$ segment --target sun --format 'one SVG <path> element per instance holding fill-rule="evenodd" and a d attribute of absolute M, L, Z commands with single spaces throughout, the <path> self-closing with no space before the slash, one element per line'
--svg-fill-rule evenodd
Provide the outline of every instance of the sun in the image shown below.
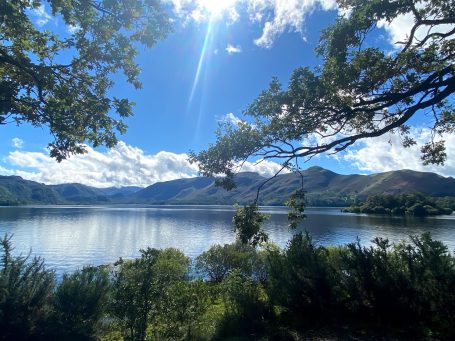
<path fill-rule="evenodd" d="M 202 8 L 212 17 L 220 16 L 226 12 L 230 10 L 235 8 L 235 6 L 238 1 L 239 0 L 198 0 L 199 3 Z"/>

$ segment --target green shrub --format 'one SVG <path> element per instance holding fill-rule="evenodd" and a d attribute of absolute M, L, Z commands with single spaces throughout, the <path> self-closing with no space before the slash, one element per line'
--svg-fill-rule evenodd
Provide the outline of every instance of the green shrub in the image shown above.
<path fill-rule="evenodd" d="M 37 257 L 31 258 L 29 253 L 27 256 L 20 255 L 16 257 L 12 255 L 13 249 L 11 242 L 11 237 L 5 235 L 0 241 L 1 250 L 0 269 L 0 329 L 2 338 L 14 340 L 37 338 L 42 337 L 45 333 L 45 328 L 52 310 L 51 301 L 55 283 L 55 277 L 54 272 L 46 269 L 42 258 Z"/>
<path fill-rule="evenodd" d="M 107 270 L 101 267 L 87 267 L 70 274 L 65 274 L 55 293 L 54 303 L 59 327 L 57 331 L 58 338 L 73 339 L 93 338 L 100 326 L 100 320 L 106 314 L 107 300 L 110 289 L 110 284 Z"/>
<path fill-rule="evenodd" d="M 204 252 L 196 258 L 195 265 L 196 269 L 201 276 L 208 279 L 212 282 L 216 283 L 220 283 L 235 269 L 239 270 L 243 276 L 261 278 L 264 276 L 262 267 L 261 266 L 261 258 L 255 248 L 247 244 L 237 242 L 233 244 L 215 245 L 208 250 Z"/>
<path fill-rule="evenodd" d="M 283 313 L 283 318 L 291 322 L 294 321 L 301 326 L 308 325 L 323 321 L 328 322 L 337 314 L 339 296 L 337 292 L 337 273 L 329 262 L 329 253 L 326 248 L 314 245 L 308 233 L 304 235 L 300 233 L 293 237 L 284 251 L 271 251 L 268 258 L 269 274 L 269 279 L 266 285 L 267 294 L 272 304 L 278 306 Z"/>
<path fill-rule="evenodd" d="M 141 251 L 141 258 L 129 261 L 119 261 L 119 268 L 114 272 L 111 308 L 112 316 L 118 321 L 125 340 L 145 340 L 149 329 L 157 338 L 159 330 L 158 321 L 160 316 L 166 308 L 164 299 L 167 289 L 171 284 L 188 278 L 189 259 L 180 251 L 175 249 L 158 250 L 149 248 Z"/>

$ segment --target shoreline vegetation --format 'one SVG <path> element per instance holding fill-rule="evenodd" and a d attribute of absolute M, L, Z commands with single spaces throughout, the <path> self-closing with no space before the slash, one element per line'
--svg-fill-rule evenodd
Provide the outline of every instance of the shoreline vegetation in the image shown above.
<path fill-rule="evenodd" d="M 58 282 L 54 272 L 46 267 L 43 259 L 29 255 L 13 256 L 11 237 L 5 236 L 0 243 L 0 326 L 2 340 L 43 340 L 54 339 L 77 340 L 155 340 L 278 339 L 282 340 L 315 339 L 398 339 L 402 338 L 427 339 L 453 339 L 455 335 L 455 257 L 442 242 L 432 239 L 430 234 L 410 237 L 409 241 L 390 243 L 387 239 L 375 238 L 369 247 L 362 247 L 359 241 L 342 246 L 325 247 L 315 244 L 308 233 L 295 234 L 284 249 L 270 243 L 257 248 L 237 242 L 232 244 L 215 245 L 197 257 L 193 262 L 180 251 L 172 248 L 160 250 L 148 248 L 140 251 L 140 258 L 128 260 L 119 259 L 115 264 L 96 267 L 85 267 L 72 273 L 66 273 Z"/>
<path fill-rule="evenodd" d="M 416 193 L 414 194 L 406 194 L 398 195 L 386 194 L 371 196 L 364 202 L 352 205 L 349 207 L 342 209 L 342 212 L 353 213 L 380 214 L 387 215 L 410 216 L 415 216 L 420 217 L 442 215 L 451 215 L 455 209 L 455 197 L 430 197 L 420 193 Z"/>

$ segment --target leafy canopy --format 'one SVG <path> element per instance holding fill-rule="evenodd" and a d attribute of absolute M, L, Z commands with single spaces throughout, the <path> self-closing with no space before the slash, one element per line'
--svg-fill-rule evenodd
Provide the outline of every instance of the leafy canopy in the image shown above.
<path fill-rule="evenodd" d="M 95 146 L 104 145 L 111 147 L 117 143 L 116 132 L 124 133 L 126 126 L 121 119 L 132 115 L 132 103 L 126 99 L 108 96 L 108 91 L 113 85 L 110 75 L 122 71 L 127 81 L 136 88 L 140 88 L 141 84 L 138 78 L 140 70 L 134 60 L 139 45 L 150 47 L 170 31 L 169 21 L 158 0 L 3 0 L 0 5 L 0 124 L 27 122 L 37 127 L 47 126 L 54 139 L 49 145 L 51 156 L 60 161 L 72 154 L 84 152 L 83 143 L 87 141 Z M 35 26 L 31 17 L 32 10 L 43 7 L 51 11 L 53 19 L 66 26 L 68 34 L 58 34 Z"/>
<path fill-rule="evenodd" d="M 251 118 L 254 123 L 242 122 L 236 125 L 223 124 L 218 130 L 216 143 L 209 146 L 207 150 L 191 154 L 191 160 L 199 164 L 201 173 L 206 176 L 222 174 L 232 177 L 236 167 L 249 157 L 281 160 L 284 167 L 290 168 L 298 158 L 310 158 L 321 153 L 339 153 L 361 139 L 377 137 L 389 132 L 402 134 L 404 146 L 410 146 L 416 143 L 409 134 L 408 120 L 417 115 L 424 114 L 434 134 L 421 149 L 423 163 L 443 164 L 446 158 L 444 142 L 437 136 L 446 133 L 453 133 L 455 128 L 455 116 L 452 103 L 455 89 L 455 39 L 455 0 L 370 0 L 338 0 L 339 6 L 349 14 L 338 18 L 332 26 L 323 31 L 317 52 L 323 61 L 323 66 L 313 70 L 307 67 L 297 68 L 292 75 L 286 90 L 275 78 L 268 89 L 262 92 L 245 111 L 245 115 Z M 365 42 L 381 21 L 389 22 L 403 14 L 411 15 L 415 23 L 404 42 L 397 42 L 392 53 Z M 233 187 L 228 180 L 226 184 Z"/>

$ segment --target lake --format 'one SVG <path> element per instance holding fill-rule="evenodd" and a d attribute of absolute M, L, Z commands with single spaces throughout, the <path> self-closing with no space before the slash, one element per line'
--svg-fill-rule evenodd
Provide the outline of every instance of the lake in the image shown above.
<path fill-rule="evenodd" d="M 149 246 L 155 248 L 176 247 L 192 258 L 207 250 L 211 245 L 229 243 L 235 239 L 232 226 L 233 208 L 229 206 L 60 206 L 28 206 L 26 207 L 0 207 L 0 237 L 7 233 L 13 236 L 14 253 L 27 253 L 32 249 L 32 254 L 44 257 L 48 267 L 56 270 L 57 274 L 77 269 L 85 265 L 97 265 L 116 261 L 119 257 L 130 258 L 138 256 L 140 249 Z M 297 231 L 307 229 L 319 245 L 338 245 L 354 242 L 358 236 L 363 245 L 368 245 L 375 236 L 386 237 L 394 241 L 402 240 L 412 234 L 420 234 L 427 231 L 431 232 L 434 238 L 443 241 L 453 251 L 455 247 L 455 215 L 424 218 L 406 217 L 372 216 L 342 213 L 339 208 L 307 208 L 307 218 Z M 285 246 L 292 234 L 287 227 L 287 210 L 283 207 L 263 207 L 263 211 L 272 215 L 264 226 L 271 240 L 281 246 Z"/>

